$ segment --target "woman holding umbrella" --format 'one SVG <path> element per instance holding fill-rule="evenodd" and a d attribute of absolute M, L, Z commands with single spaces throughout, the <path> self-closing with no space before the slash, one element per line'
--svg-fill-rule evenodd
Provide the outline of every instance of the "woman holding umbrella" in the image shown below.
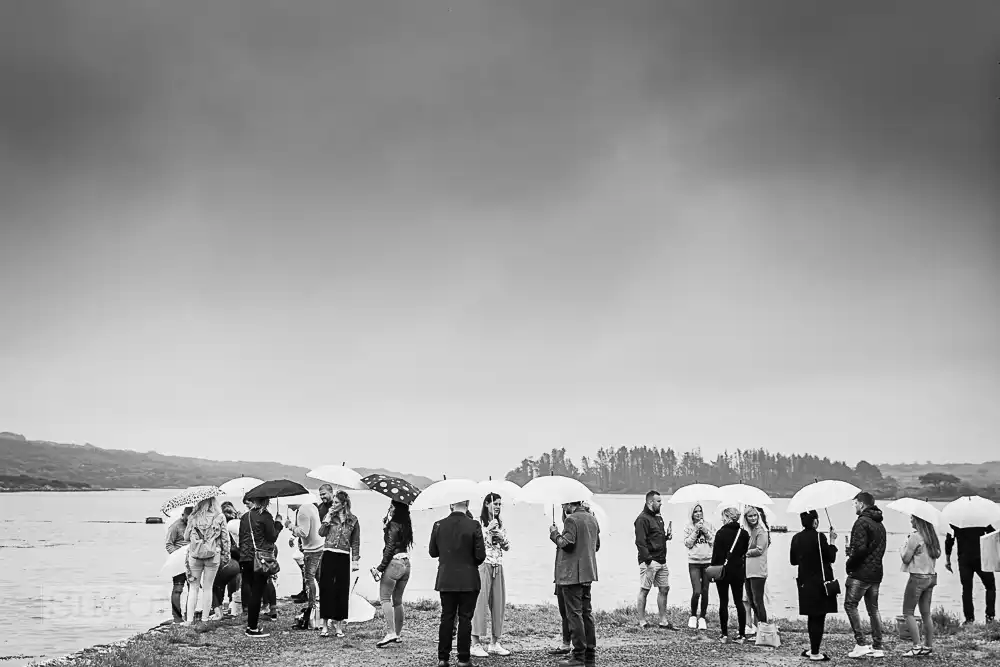
<path fill-rule="evenodd" d="M 810 646 L 809 650 L 803 651 L 801 655 L 814 661 L 830 661 L 829 657 L 820 651 L 824 632 L 826 614 L 837 612 L 837 596 L 829 593 L 825 582 L 834 581 L 832 565 L 838 550 L 836 545 L 837 535 L 831 526 L 828 541 L 826 536 L 818 531 L 819 516 L 815 509 L 799 514 L 803 530 L 793 536 L 790 548 L 790 564 L 798 567 L 797 580 L 799 613 L 806 616 Z"/>
<path fill-rule="evenodd" d="M 350 580 L 351 572 L 359 569 L 360 551 L 360 524 L 351 511 L 351 501 L 347 491 L 340 490 L 335 493 L 330 509 L 319 529 L 319 535 L 325 538 L 324 549 L 320 569 L 320 614 L 323 624 L 321 636 L 329 636 L 329 622 L 332 621 L 336 636 L 344 637 L 343 624 L 349 613 L 349 603 L 351 591 Z"/>
<path fill-rule="evenodd" d="M 505 612 L 505 582 L 502 562 L 504 552 L 510 549 L 509 541 L 500 516 L 502 504 L 501 496 L 496 493 L 490 493 L 485 496 L 479 517 L 486 549 L 486 559 L 479 567 L 481 588 L 473 618 L 473 630 L 471 656 L 485 657 L 491 654 L 505 656 L 511 653 L 500 644 Z M 491 615 L 492 627 L 488 629 L 486 619 L 487 612 Z M 482 645 L 483 637 L 491 639 L 488 648 Z"/>
<path fill-rule="evenodd" d="M 244 599 L 242 603 L 247 606 L 248 619 L 245 634 L 249 637 L 268 637 L 268 633 L 259 628 L 259 619 L 262 600 L 271 574 L 266 572 L 255 571 L 255 560 L 258 552 L 276 556 L 276 540 L 283 527 L 280 522 L 276 521 L 268 511 L 269 498 L 265 497 L 248 498 L 250 509 L 240 518 L 240 564 L 244 583 L 248 582 L 249 600 Z"/>
<path fill-rule="evenodd" d="M 380 600 L 386 627 L 386 636 L 376 644 L 379 649 L 398 642 L 404 623 L 402 601 L 403 593 L 410 577 L 411 569 L 409 553 L 413 545 L 413 532 L 409 505 L 399 501 L 393 500 L 383 521 L 384 548 L 381 561 L 378 566 L 372 568 L 372 576 L 379 584 Z"/>

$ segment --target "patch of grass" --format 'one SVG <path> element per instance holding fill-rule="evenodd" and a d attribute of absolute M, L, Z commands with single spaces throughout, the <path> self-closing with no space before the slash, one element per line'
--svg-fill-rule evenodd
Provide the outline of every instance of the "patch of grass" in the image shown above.
<path fill-rule="evenodd" d="M 436 611 L 440 611 L 440 602 L 441 601 L 429 598 L 421 598 L 410 602 L 406 602 L 405 607 L 412 610 L 425 612 Z"/>
<path fill-rule="evenodd" d="M 931 617 L 933 621 L 935 634 L 939 636 L 957 634 L 962 628 L 962 619 L 957 615 L 947 610 L 941 605 L 932 611 Z"/>

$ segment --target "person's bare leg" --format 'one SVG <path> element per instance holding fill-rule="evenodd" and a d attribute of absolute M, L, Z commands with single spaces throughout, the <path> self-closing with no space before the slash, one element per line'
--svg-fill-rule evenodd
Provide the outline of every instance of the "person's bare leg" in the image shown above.
<path fill-rule="evenodd" d="M 646 624 L 646 609 L 649 591 L 649 589 L 640 588 L 637 598 L 637 603 L 636 607 L 638 620 L 640 625 Z"/>

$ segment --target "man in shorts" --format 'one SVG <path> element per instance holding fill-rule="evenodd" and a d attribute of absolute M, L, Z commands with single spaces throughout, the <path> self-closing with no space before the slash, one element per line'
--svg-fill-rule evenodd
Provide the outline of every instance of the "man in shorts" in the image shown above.
<path fill-rule="evenodd" d="M 658 590 L 657 603 L 659 615 L 658 627 L 671 630 L 675 629 L 668 617 L 669 570 L 666 564 L 667 543 L 672 537 L 672 526 L 665 527 L 660 511 L 662 502 L 660 494 L 653 489 L 645 495 L 645 506 L 635 521 L 635 542 L 637 549 L 640 574 L 640 588 L 637 599 L 637 609 L 640 627 L 645 628 L 649 626 L 646 617 L 646 605 L 649 592 L 655 586 Z"/>

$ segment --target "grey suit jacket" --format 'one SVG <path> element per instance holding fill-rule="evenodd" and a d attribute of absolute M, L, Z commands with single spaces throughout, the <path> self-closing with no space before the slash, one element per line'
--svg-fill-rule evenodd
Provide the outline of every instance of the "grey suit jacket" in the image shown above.
<path fill-rule="evenodd" d="M 592 514 L 581 508 L 565 517 L 563 533 L 554 533 L 550 538 L 558 546 L 555 562 L 555 582 L 556 586 L 590 583 L 598 580 L 596 553 L 600 548 L 600 530 L 596 519 Z"/>

